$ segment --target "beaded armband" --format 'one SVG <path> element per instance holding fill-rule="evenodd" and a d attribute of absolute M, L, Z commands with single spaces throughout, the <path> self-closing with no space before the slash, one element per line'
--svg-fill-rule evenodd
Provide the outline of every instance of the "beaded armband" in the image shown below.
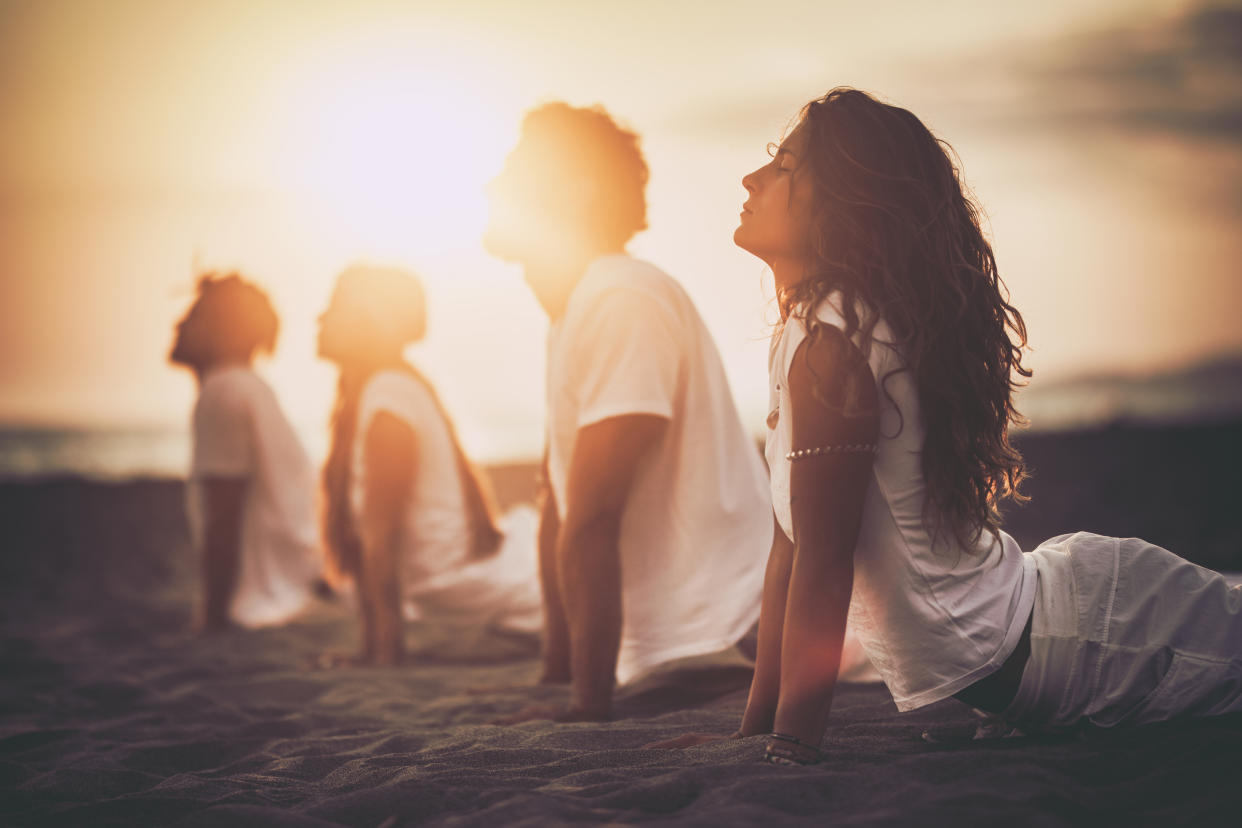
<path fill-rule="evenodd" d="M 845 444 L 824 446 L 807 449 L 794 450 L 786 453 L 785 459 L 792 461 L 809 457 L 834 454 L 875 454 L 878 450 L 878 444 L 859 444 Z"/>

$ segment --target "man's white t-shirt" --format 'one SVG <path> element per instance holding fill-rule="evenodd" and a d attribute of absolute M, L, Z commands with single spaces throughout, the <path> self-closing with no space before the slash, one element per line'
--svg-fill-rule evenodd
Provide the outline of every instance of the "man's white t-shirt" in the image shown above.
<path fill-rule="evenodd" d="M 687 294 L 671 277 L 651 265 L 619 254 L 594 260 L 573 292 L 565 312 L 550 328 L 548 357 L 548 472 L 561 520 L 566 518 L 568 473 L 578 430 L 615 416 L 647 413 L 670 420 L 665 435 L 638 466 L 622 519 L 620 540 L 623 622 L 617 677 L 623 684 L 671 660 L 719 651 L 736 643 L 757 620 L 773 526 L 766 474 L 755 442 L 741 424 L 715 344 Z"/>
<path fill-rule="evenodd" d="M 229 617 L 248 628 L 281 623 L 300 610 L 311 596 L 312 584 L 322 570 L 315 518 L 316 481 L 313 467 L 270 387 L 250 367 L 232 366 L 209 372 L 203 380 L 193 414 L 193 447 L 187 498 L 187 510 L 194 547 L 202 549 L 205 527 L 204 480 L 212 478 L 244 478 L 248 480 L 243 509 L 238 579 Z"/>

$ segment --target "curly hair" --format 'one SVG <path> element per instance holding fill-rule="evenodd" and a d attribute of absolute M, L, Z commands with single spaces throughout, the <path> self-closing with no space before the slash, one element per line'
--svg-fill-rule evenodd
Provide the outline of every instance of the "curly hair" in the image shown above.
<path fill-rule="evenodd" d="M 812 263 L 805 278 L 779 295 L 781 306 L 815 330 L 814 310 L 831 294 L 840 293 L 847 337 L 859 332 L 864 351 L 869 352 L 876 323 L 885 319 L 917 390 L 925 432 L 922 465 L 928 493 L 924 509 L 935 534 L 947 528 L 964 548 L 974 548 L 984 531 L 995 537 L 1001 524 L 1000 504 L 1005 500 L 1025 501 L 1018 488 L 1027 475 L 1022 457 L 1009 441 L 1009 425 L 1025 423 L 1013 404 L 1013 393 L 1032 372 L 1021 364 L 1027 336 L 1023 317 L 1010 303 L 991 248 L 980 227 L 980 211 L 965 189 L 953 150 L 908 110 L 882 103 L 861 91 L 840 87 L 805 105 L 798 121 L 807 141 L 796 175 L 809 177 L 812 187 Z"/>
<path fill-rule="evenodd" d="M 553 102 L 538 107 L 526 113 L 521 126 L 523 136 L 545 149 L 550 164 L 555 165 L 561 175 L 574 175 L 597 184 L 596 196 L 586 214 L 579 216 L 598 236 L 597 240 L 608 247 L 622 247 L 636 234 L 647 227 L 645 189 L 649 175 L 637 133 L 621 128 L 601 106 L 578 108 L 563 102 Z M 560 195 L 549 188 L 544 191 L 551 197 Z"/>
<path fill-rule="evenodd" d="M 195 304 L 210 308 L 217 325 L 213 335 L 218 345 L 225 350 L 247 352 L 256 351 L 270 353 L 274 351 L 279 327 L 278 317 L 267 294 L 254 284 L 245 280 L 236 271 L 222 275 L 209 271 L 199 276 L 197 283 L 197 296 Z"/>

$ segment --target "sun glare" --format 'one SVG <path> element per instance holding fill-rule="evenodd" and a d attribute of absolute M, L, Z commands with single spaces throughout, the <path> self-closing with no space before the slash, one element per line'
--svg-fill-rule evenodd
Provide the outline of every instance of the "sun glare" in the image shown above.
<path fill-rule="evenodd" d="M 338 51 L 330 59 L 302 74 L 289 121 L 290 150 L 282 171 L 283 186 L 298 198 L 311 223 L 361 255 L 404 259 L 441 255 L 470 244 L 476 247 L 486 219 L 484 185 L 495 173 L 516 130 L 513 115 L 499 110 L 471 82 L 481 66 L 472 64 L 473 74 L 459 71 L 463 58 L 420 53 L 416 57 L 369 47 L 360 56 Z"/>

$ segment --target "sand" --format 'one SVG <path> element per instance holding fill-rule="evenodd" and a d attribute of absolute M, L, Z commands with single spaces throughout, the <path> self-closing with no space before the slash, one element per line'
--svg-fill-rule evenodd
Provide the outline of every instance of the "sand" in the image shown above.
<path fill-rule="evenodd" d="M 356 630 L 346 605 L 322 602 L 288 627 L 201 640 L 188 633 L 194 575 L 176 480 L 105 484 L 60 480 L 0 485 L 0 523 L 6 535 L 0 561 L 0 825 L 68 825 L 549 825 L 604 822 L 694 825 L 808 824 L 895 825 L 1238 824 L 1242 717 L 1113 731 L 1092 729 L 1058 737 L 972 741 L 973 717 L 953 701 L 898 715 L 882 685 L 845 686 L 835 706 L 826 762 L 795 770 L 761 764 L 762 739 L 717 743 L 681 752 L 643 750 L 642 744 L 691 730 L 727 733 L 737 726 L 749 673 L 740 658 L 725 656 L 648 680 L 619 694 L 616 721 L 604 724 L 495 726 L 490 722 L 531 702 L 564 698 L 562 690 L 528 688 L 478 695 L 471 688 L 527 683 L 536 673 L 533 641 L 479 634 L 463 637 L 418 624 L 408 630 L 416 663 L 401 669 L 321 672 L 303 666 L 316 653 L 350 647 Z M 1052 466 L 1076 469 L 1063 501 L 1082 509 L 1081 498 L 1096 497 L 1102 523 L 1119 516 L 1090 487 L 1127 467 L 1121 458 L 1159 449 L 1181 457 L 1190 436 L 1128 432 L 1042 450 L 1040 484 L 1049 487 Z M 1188 516 L 1191 526 L 1168 520 L 1236 564 L 1237 511 L 1207 519 L 1197 483 L 1161 490 L 1166 512 Z M 1226 475 L 1216 486 L 1237 483 L 1237 428 L 1222 458 L 1219 439 L 1200 441 L 1214 456 L 1201 464 Z M 528 493 L 530 468 L 495 470 L 500 495 L 511 503 Z M 1054 525 L 1044 535 L 1082 527 Z"/>

